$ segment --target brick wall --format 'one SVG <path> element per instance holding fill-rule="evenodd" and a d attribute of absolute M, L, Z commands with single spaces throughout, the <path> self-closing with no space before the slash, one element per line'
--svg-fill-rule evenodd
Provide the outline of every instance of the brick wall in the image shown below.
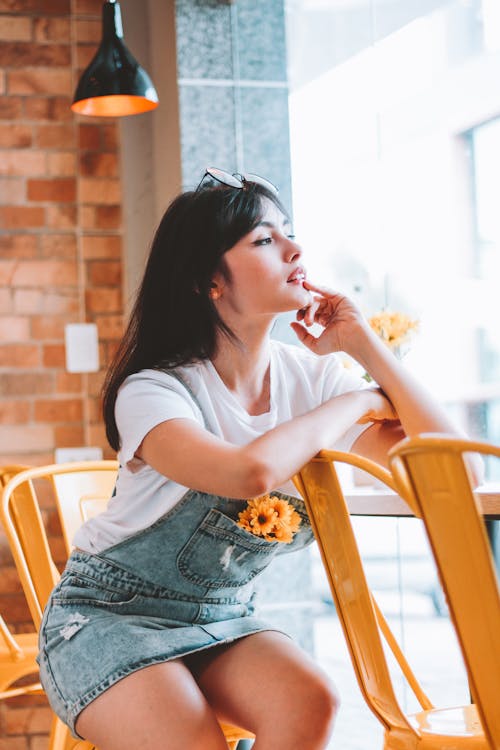
<path fill-rule="evenodd" d="M 53 462 L 55 448 L 88 445 L 103 447 L 106 458 L 111 455 L 106 445 L 99 409 L 99 395 L 104 370 L 122 331 L 122 271 L 121 198 L 117 124 L 111 120 L 98 121 L 75 117 L 69 108 L 78 73 L 89 61 L 100 37 L 101 0 L 0 0 L 0 466 L 8 463 L 37 464 Z M 0 750 L 43 750 L 51 715 L 42 699 L 16 699 L 0 706 Z M 98 325 L 101 372 L 87 375 L 65 372 L 64 325 L 73 322 L 94 322 Z M 0 612 L 17 631 L 31 628 L 29 616 L 4 539 L 0 537 Z M 44 499 L 44 511 L 56 556 L 63 559 L 60 533 L 49 497 Z"/>

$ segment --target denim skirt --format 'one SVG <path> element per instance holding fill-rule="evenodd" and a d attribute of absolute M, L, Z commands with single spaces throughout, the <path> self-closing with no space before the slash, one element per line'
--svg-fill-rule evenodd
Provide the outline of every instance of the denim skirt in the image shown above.
<path fill-rule="evenodd" d="M 177 505 L 150 527 L 99 553 L 73 552 L 45 610 L 40 632 L 40 652 L 38 657 L 41 681 L 54 711 L 76 736 L 75 723 L 79 714 L 86 706 L 119 680 L 142 668 L 174 659 L 262 631 L 277 629 L 254 615 L 254 581 L 276 555 L 306 546 L 313 538 L 303 501 L 276 493 L 291 502 L 303 520 L 290 545 L 267 541 L 249 533 L 235 523 L 246 502 L 189 490 Z"/>

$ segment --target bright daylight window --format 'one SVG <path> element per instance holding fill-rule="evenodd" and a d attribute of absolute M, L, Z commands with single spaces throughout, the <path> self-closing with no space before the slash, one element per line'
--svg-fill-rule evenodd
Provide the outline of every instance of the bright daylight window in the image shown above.
<path fill-rule="evenodd" d="M 292 176 L 295 232 L 304 249 L 309 276 L 354 297 L 367 316 L 385 308 L 405 313 L 419 320 L 419 330 L 406 357 L 407 364 L 438 397 L 470 435 L 500 443 L 500 306 L 498 288 L 500 273 L 500 9 L 498 0 L 287 0 Z M 432 576 L 425 567 L 423 542 L 416 544 L 417 531 L 406 525 L 419 522 L 366 519 L 359 523 L 375 564 L 370 568 L 388 597 L 397 595 L 398 586 L 388 584 L 382 561 L 401 550 L 402 584 L 408 571 L 404 617 L 405 639 L 413 629 L 422 650 L 416 654 L 418 662 L 429 643 L 437 649 L 430 659 L 439 659 L 438 651 L 454 647 L 447 618 L 439 615 L 439 602 L 432 602 Z M 352 738 L 353 726 L 362 734 L 364 730 L 355 701 L 356 721 L 349 715 L 350 697 L 337 731 L 336 746 L 357 748 L 367 744 L 362 737 Z M 450 704 L 468 698 L 455 693 L 455 678 L 448 672 L 444 684 L 425 686 L 443 691 L 436 698 Z M 344 658 L 326 649 L 324 654 L 336 679 Z M 429 662 L 428 683 L 436 682 L 437 662 Z M 426 593 L 425 603 L 414 596 Z M 318 617 L 318 633 L 325 623 Z"/>

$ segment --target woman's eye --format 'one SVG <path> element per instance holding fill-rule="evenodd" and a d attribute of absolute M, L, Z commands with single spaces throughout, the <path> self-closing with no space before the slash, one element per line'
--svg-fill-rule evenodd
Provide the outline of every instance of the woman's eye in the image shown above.
<path fill-rule="evenodd" d="M 259 238 L 252 243 L 256 246 L 261 246 L 269 244 L 272 242 L 272 237 L 267 237 L 263 238 Z"/>

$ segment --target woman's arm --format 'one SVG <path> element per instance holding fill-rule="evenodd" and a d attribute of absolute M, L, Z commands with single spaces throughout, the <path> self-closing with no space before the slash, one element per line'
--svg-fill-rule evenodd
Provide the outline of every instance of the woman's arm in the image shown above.
<path fill-rule="evenodd" d="M 314 307 L 314 321 L 323 325 L 323 332 L 317 337 L 312 336 L 302 324 L 296 323 L 291 324 L 300 339 L 309 349 L 318 354 L 324 354 L 336 351 L 344 351 L 358 361 L 377 383 L 392 403 L 400 421 L 400 425 L 375 425 L 367 430 L 355 442 L 352 449 L 382 463 L 386 463 L 387 452 L 400 438 L 425 433 L 443 433 L 463 437 L 436 399 L 419 383 L 372 330 L 352 303 L 343 296 L 306 282 L 307 288 L 318 294 Z M 470 468 L 477 483 L 482 481 L 482 461 L 477 457 L 470 460 Z M 309 324 L 313 322 L 308 311 L 302 311 L 297 317 Z"/>
<path fill-rule="evenodd" d="M 391 419 L 396 417 L 388 401 L 377 388 L 341 394 L 309 412 L 276 427 L 244 446 L 235 446 L 215 436 L 190 419 L 173 419 L 159 424 L 146 435 L 136 454 L 150 466 L 179 484 L 206 492 L 238 498 L 246 498 L 261 495 L 284 483 L 321 449 L 335 443 L 353 423 Z"/>

